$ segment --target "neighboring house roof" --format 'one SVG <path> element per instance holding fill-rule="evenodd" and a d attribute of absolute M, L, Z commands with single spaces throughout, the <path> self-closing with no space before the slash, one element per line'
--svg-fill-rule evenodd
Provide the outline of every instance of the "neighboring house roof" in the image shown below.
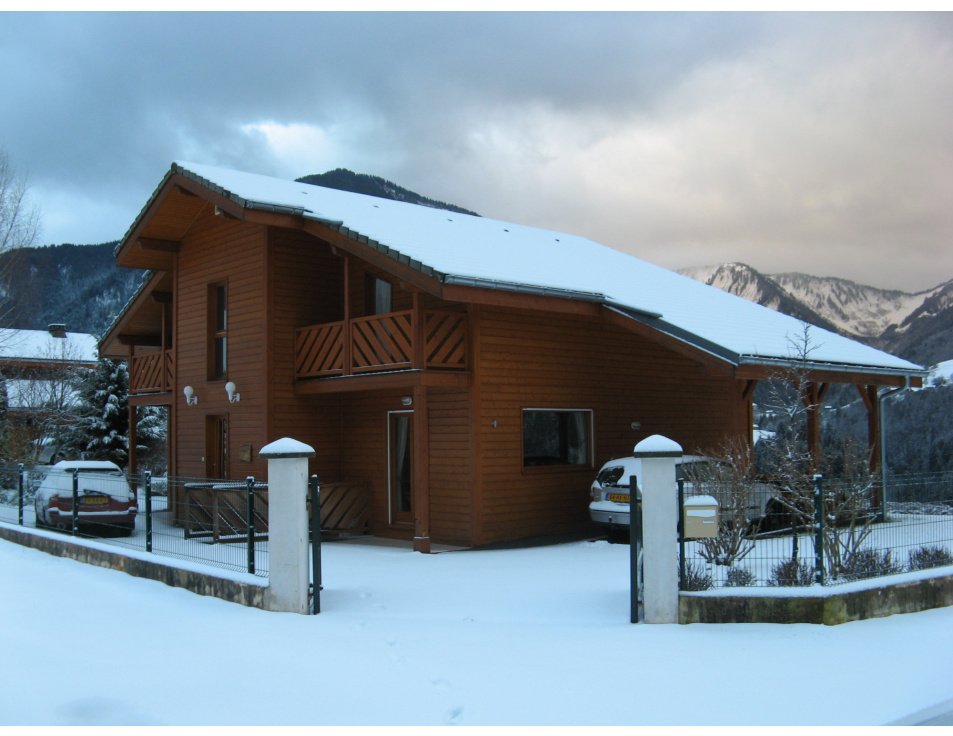
<path fill-rule="evenodd" d="M 66 337 L 54 337 L 49 331 L 0 329 L 0 368 L 5 374 L 3 385 L 6 392 L 8 409 L 20 411 L 35 410 L 74 404 L 78 397 L 76 388 L 51 375 L 49 369 L 80 366 L 95 367 L 98 359 L 96 336 L 83 333 L 65 333 Z"/>
<path fill-rule="evenodd" d="M 48 331 L 34 330 L 0 329 L 0 363 L 67 364 L 84 364 L 95 365 L 98 359 L 97 338 L 92 334 L 67 332 L 65 338 L 55 337 Z"/>
<path fill-rule="evenodd" d="M 805 327 L 800 321 L 582 237 L 547 230 L 216 167 L 175 162 L 166 179 L 178 173 L 245 208 L 295 215 L 319 222 L 445 284 L 452 284 L 579 299 L 600 303 L 626 317 L 733 364 L 785 365 L 798 358 Z M 926 375 L 921 366 L 814 326 L 810 332 L 809 363 L 835 370 L 862 369 L 869 372 L 915 376 Z M 122 242 L 136 230 L 162 188 L 161 184 Z"/>

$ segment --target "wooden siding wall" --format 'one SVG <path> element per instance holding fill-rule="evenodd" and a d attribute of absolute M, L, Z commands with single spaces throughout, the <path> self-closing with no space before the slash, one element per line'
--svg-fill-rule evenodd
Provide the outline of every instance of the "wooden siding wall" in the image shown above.
<path fill-rule="evenodd" d="M 343 259 L 332 254 L 328 245 L 308 234 L 292 230 L 272 229 L 270 235 L 270 257 L 273 286 L 270 293 L 269 376 L 272 408 L 268 433 L 271 440 L 289 436 L 315 448 L 316 456 L 309 462 L 309 470 L 325 482 L 349 481 L 354 479 L 342 476 L 341 464 L 342 446 L 340 397 L 314 397 L 304 400 L 294 395 L 294 332 L 297 327 L 343 320 Z"/>
<path fill-rule="evenodd" d="M 560 533 L 588 528 L 589 487 L 598 467 L 611 458 L 629 454 L 637 442 L 652 434 L 662 434 L 680 443 L 687 452 L 716 445 L 739 426 L 738 415 L 746 413 L 734 380 L 706 373 L 700 365 L 612 325 L 593 318 L 487 307 L 476 310 L 476 405 L 481 503 L 476 521 L 475 545 L 536 535 Z M 581 468 L 522 468 L 522 408 L 593 409 L 594 433 L 594 466 Z M 629 427 L 634 420 L 642 424 L 636 432 Z"/>
<path fill-rule="evenodd" d="M 473 511 L 473 470 L 474 456 L 471 437 L 472 413 L 469 392 L 464 389 L 441 389 L 431 388 L 428 392 L 430 431 L 430 525 L 431 539 L 436 543 L 468 546 L 471 542 L 471 515 Z"/>
<path fill-rule="evenodd" d="M 401 404 L 401 397 L 411 392 L 396 390 L 384 392 L 362 392 L 346 395 L 343 401 L 342 436 L 347 437 L 342 455 L 343 467 L 343 477 L 349 481 L 369 481 L 371 489 L 371 531 L 374 535 L 410 539 L 413 535 L 412 527 L 391 527 L 388 523 L 388 495 L 387 430 L 388 412 L 406 409 Z"/>
<path fill-rule="evenodd" d="M 470 446 L 470 402 L 467 390 L 451 389 L 429 389 L 428 396 L 430 431 L 430 535 L 434 543 L 468 545 L 470 538 L 471 511 Z M 410 389 L 349 394 L 343 399 L 341 435 L 349 438 L 342 454 L 343 464 L 342 477 L 350 481 L 369 481 L 372 492 L 372 533 L 381 536 L 410 539 L 414 531 L 411 526 L 390 525 L 388 501 L 387 424 L 389 412 L 407 410 L 401 403 L 401 397 L 412 394 Z M 422 407 L 411 407 L 416 414 Z"/>
<path fill-rule="evenodd" d="M 246 224 L 214 216 L 210 205 L 204 209 L 182 241 L 178 259 L 175 312 L 176 384 L 173 390 L 177 416 L 175 439 L 177 474 L 201 477 L 205 476 L 206 415 L 224 415 L 229 417 L 229 473 L 231 477 L 265 476 L 265 464 L 258 460 L 257 453 L 266 437 L 265 408 L 266 404 L 265 357 L 266 312 L 264 303 L 266 263 L 265 254 L 265 228 Z M 227 337 L 228 377 L 221 380 L 208 381 L 208 284 L 227 280 L 228 333 Z M 241 402 L 233 405 L 228 402 L 224 386 L 229 379 L 239 386 Z M 244 444 L 251 444 L 256 451 L 252 463 L 240 462 L 238 450 Z M 198 405 L 186 406 L 181 390 L 186 384 L 192 386 L 199 401 Z"/>

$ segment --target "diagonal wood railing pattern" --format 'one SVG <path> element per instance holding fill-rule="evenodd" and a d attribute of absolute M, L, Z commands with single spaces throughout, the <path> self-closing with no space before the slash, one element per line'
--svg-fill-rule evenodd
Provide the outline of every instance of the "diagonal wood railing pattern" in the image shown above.
<path fill-rule="evenodd" d="M 174 383 L 174 364 L 171 350 L 167 350 L 132 356 L 130 360 L 129 373 L 129 386 L 130 394 L 158 393 L 171 391 Z"/>
<path fill-rule="evenodd" d="M 453 368 L 465 370 L 467 366 L 467 321 L 466 314 L 451 312 L 427 311 L 425 317 L 425 356 L 427 368 Z"/>
<path fill-rule="evenodd" d="M 351 368 L 355 372 L 404 369 L 412 367 L 413 349 L 413 312 L 408 311 L 351 320 L 352 362 Z"/>
<path fill-rule="evenodd" d="M 427 311 L 423 313 L 423 349 L 420 358 L 415 358 L 416 313 L 411 310 L 381 315 L 306 327 L 295 330 L 295 374 L 297 379 L 350 375 L 360 373 L 413 369 L 467 370 L 467 315 L 459 312 Z M 350 362 L 345 361 L 345 334 L 350 341 Z"/>
<path fill-rule="evenodd" d="M 306 378 L 324 376 L 339 375 L 345 373 L 344 348 L 343 338 L 345 323 L 342 321 L 298 329 L 295 335 L 295 374 L 297 378 Z"/>

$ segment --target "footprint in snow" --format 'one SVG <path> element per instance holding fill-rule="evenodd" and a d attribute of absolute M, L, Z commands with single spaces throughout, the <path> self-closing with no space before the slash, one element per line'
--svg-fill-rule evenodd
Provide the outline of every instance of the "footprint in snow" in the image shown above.
<path fill-rule="evenodd" d="M 450 683 L 446 680 L 442 678 L 439 678 L 432 681 L 432 684 L 434 688 L 440 691 L 448 691 L 452 689 Z"/>
<path fill-rule="evenodd" d="M 446 725 L 460 725 L 463 721 L 463 714 L 464 708 L 462 706 L 451 709 L 447 714 L 445 720 Z"/>

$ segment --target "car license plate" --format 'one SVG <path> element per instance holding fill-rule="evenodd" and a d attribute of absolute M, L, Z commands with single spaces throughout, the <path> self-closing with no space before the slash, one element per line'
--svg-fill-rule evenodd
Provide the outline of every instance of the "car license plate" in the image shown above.
<path fill-rule="evenodd" d="M 85 496 L 80 499 L 81 504 L 108 504 L 110 498 L 103 496 Z"/>
<path fill-rule="evenodd" d="M 630 494 L 609 493 L 607 497 L 609 501 L 620 503 L 630 503 Z"/>

